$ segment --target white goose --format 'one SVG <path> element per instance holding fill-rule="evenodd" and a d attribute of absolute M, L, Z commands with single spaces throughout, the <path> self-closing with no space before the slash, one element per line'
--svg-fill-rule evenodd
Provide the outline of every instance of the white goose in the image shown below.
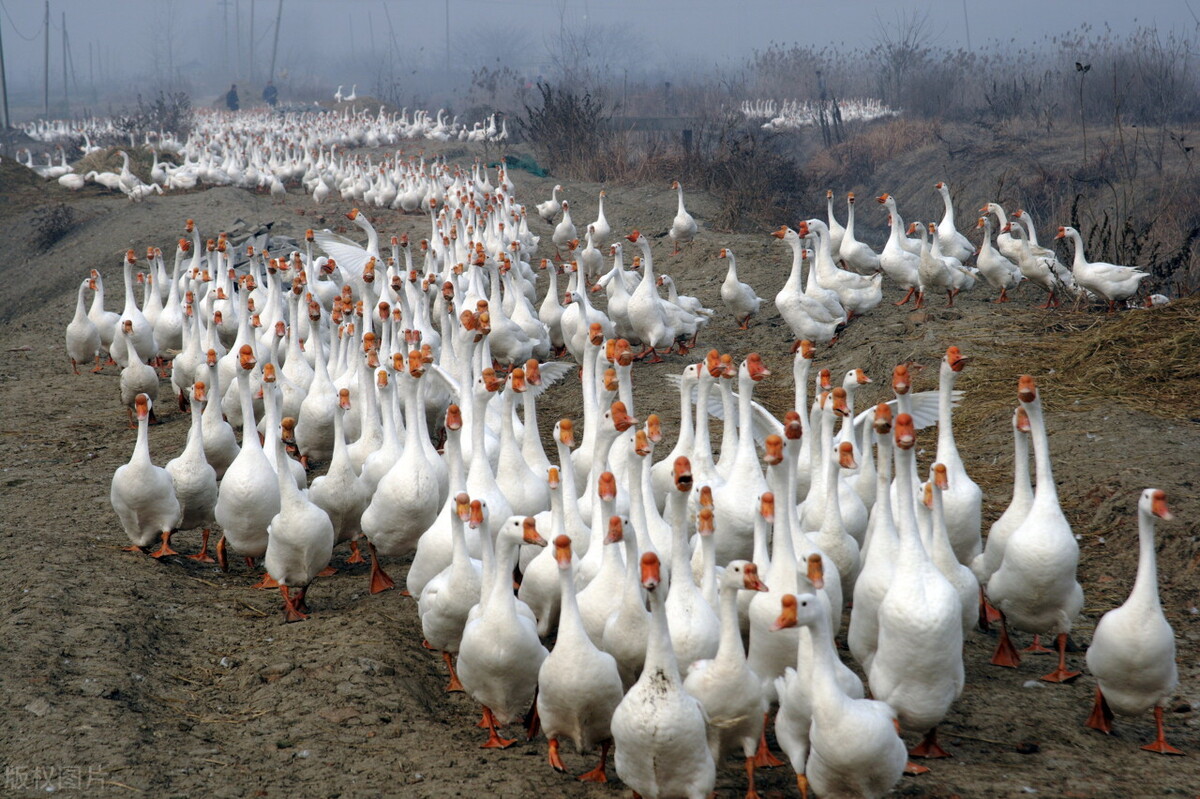
<path fill-rule="evenodd" d="M 855 197 L 854 192 L 850 192 L 847 199 L 848 207 L 848 220 L 842 240 L 836 253 L 843 263 L 852 270 L 861 274 L 871 275 L 879 271 L 881 267 L 880 256 L 873 251 L 869 246 L 855 239 Z"/>
<path fill-rule="evenodd" d="M 267 548 L 268 526 L 281 507 L 276 477 L 255 429 L 249 373 L 257 364 L 251 347 L 247 344 L 240 348 L 236 381 L 244 422 L 241 448 L 220 482 L 215 516 L 224 533 L 217 546 L 217 559 L 223 571 L 227 569 L 226 547 L 231 546 L 234 551 L 251 559 L 262 556 Z"/>
<path fill-rule="evenodd" d="M 800 223 L 799 235 L 805 237 L 814 234 L 817 240 L 815 268 L 818 282 L 823 288 L 835 292 L 847 314 L 847 319 L 860 315 L 877 306 L 882 300 L 882 273 L 877 273 L 868 277 L 837 268 L 833 260 L 828 230 L 823 222 L 815 218 Z"/>
<path fill-rule="evenodd" d="M 157 372 L 154 368 L 136 356 L 134 340 L 133 323 L 129 318 L 122 319 L 118 335 L 120 341 L 124 342 L 124 348 L 131 354 L 121 371 L 119 383 L 121 402 L 127 409 L 129 416 L 129 424 L 131 428 L 137 426 L 133 417 L 136 397 L 145 394 L 150 398 L 151 408 L 158 399 L 160 385 Z M 158 424 L 152 410 L 149 418 L 151 423 Z"/>
<path fill-rule="evenodd" d="M 623 698 L 623 687 L 614 657 L 596 647 L 584 628 L 576 597 L 571 541 L 565 534 L 554 539 L 554 553 L 559 575 L 561 613 L 554 648 L 541 664 L 538 674 L 537 712 L 549 744 L 549 763 L 555 770 L 566 772 L 559 752 L 559 737 L 570 737 L 580 755 L 600 743 L 601 749 L 600 761 L 595 769 L 578 777 L 585 782 L 607 782 L 606 763 L 612 736 L 610 725 L 614 711 Z"/>
<path fill-rule="evenodd" d="M 842 666 L 835 651 L 827 614 L 821 609 L 817 594 L 786 595 L 776 627 L 780 629 L 799 626 L 807 627 L 812 645 L 811 675 L 809 679 L 811 725 L 806 731 L 805 759 L 797 770 L 797 780 L 802 796 L 807 796 L 809 784 L 817 796 L 877 799 L 888 794 L 901 778 L 907 760 L 904 744 L 897 733 L 897 713 L 887 703 L 848 693 L 839 678 Z M 792 680 L 802 681 L 792 672 Z"/>
<path fill-rule="evenodd" d="M 828 228 L 832 252 L 839 252 L 845 233 L 845 229 L 836 218 L 834 214 L 833 203 L 833 190 L 826 190 Z"/>
<path fill-rule="evenodd" d="M 309 613 L 305 600 L 308 588 L 319 572 L 328 566 L 335 543 L 335 533 L 333 525 L 325 511 L 308 499 L 307 493 L 298 487 L 289 468 L 280 463 L 277 473 L 277 486 L 279 497 L 279 510 L 270 521 L 264 563 L 267 574 L 277 582 L 284 601 L 285 619 L 290 622 L 306 619 Z"/>
<path fill-rule="evenodd" d="M 150 458 L 148 436 L 151 401 L 144 393 L 135 398 L 138 431 L 136 443 L 129 462 L 119 467 L 113 475 L 110 492 L 110 500 L 124 530 L 131 542 L 130 551 L 145 550 L 161 537 L 161 548 L 152 554 L 155 558 L 174 553 L 169 547 L 169 537 L 180 521 L 181 509 L 175 493 L 171 476 L 165 469 L 154 465 Z"/>
<path fill-rule="evenodd" d="M 948 186 L 945 182 L 938 182 L 935 188 L 941 195 L 945 208 L 944 214 L 937 226 L 937 237 L 943 254 L 957 259 L 963 263 L 975 253 L 975 247 L 966 237 L 959 233 L 955 226 L 953 205 Z"/>
<path fill-rule="evenodd" d="M 624 783 L 646 799 L 681 797 L 688 799 L 706 799 L 715 786 L 716 770 L 711 751 L 707 745 L 707 725 L 703 708 L 697 700 L 684 690 L 670 638 L 661 589 L 660 563 L 655 553 L 645 553 L 640 561 L 641 585 L 649 594 L 651 621 L 645 664 L 642 675 L 625 696 L 613 714 L 611 728 L 616 749 L 615 766 L 618 775 Z"/>
<path fill-rule="evenodd" d="M 697 233 L 698 227 L 693 217 L 685 208 L 681 184 L 677 180 L 672 182 L 672 189 L 677 191 L 678 195 L 677 212 L 668 231 L 668 235 L 674 243 L 674 249 L 671 255 L 677 255 L 681 250 L 681 244 L 686 244 L 693 241 Z"/>
<path fill-rule="evenodd" d="M 214 511 L 218 493 L 217 476 L 212 466 L 206 461 L 202 435 L 202 414 L 207 398 L 205 383 L 197 380 L 192 389 L 191 408 L 192 422 L 184 450 L 178 457 L 168 462 L 165 468 L 171 476 L 181 515 L 177 528 L 182 529 L 202 528 L 202 550 L 189 558 L 203 562 L 213 562 L 212 558 L 207 553 L 211 527 L 215 521 Z M 169 548 L 164 540 L 164 550 Z"/>
<path fill-rule="evenodd" d="M 1087 653 L 1088 668 L 1096 676 L 1097 682 L 1095 707 L 1086 725 L 1110 734 L 1113 712 L 1126 716 L 1140 715 L 1153 706 L 1157 730 L 1156 741 L 1141 748 L 1163 754 L 1184 754 L 1165 741 L 1163 705 L 1174 691 L 1178 681 L 1173 630 L 1163 614 L 1158 591 L 1155 544 L 1155 517 L 1170 521 L 1172 516 L 1167 506 L 1165 492 L 1150 488 L 1143 490 L 1138 504 L 1139 560 L 1136 580 L 1128 598 L 1123 605 L 1106 613 L 1098 623 Z"/>
<path fill-rule="evenodd" d="M 93 372 L 99 372 L 101 368 L 100 354 L 101 342 L 99 330 L 93 321 L 89 318 L 85 309 L 84 295 L 89 287 L 90 280 L 84 280 L 79 285 L 75 313 L 66 330 L 66 348 L 75 374 L 80 374 L 78 367 L 79 363 L 88 363 L 94 360 L 95 364 Z"/>
<path fill-rule="evenodd" d="M 987 282 L 995 289 L 1000 289 L 1000 296 L 992 302 L 1000 303 L 1008 302 L 1007 290 L 1016 288 L 1024 277 L 1017 265 L 991 246 L 992 223 L 990 216 L 980 217 L 976 227 L 984 228 L 984 236 L 978 254 L 976 263 Z"/>
<path fill-rule="evenodd" d="M 1116 265 L 1104 262 L 1089 262 L 1085 256 L 1082 238 L 1076 228 L 1059 226 L 1056 239 L 1070 238 L 1074 246 L 1074 257 L 1072 269 L 1075 281 L 1081 287 L 1104 298 L 1108 303 L 1109 312 L 1115 312 L 1118 302 L 1122 302 L 1137 293 L 1141 281 L 1151 275 L 1134 267 Z"/>
<path fill-rule="evenodd" d="M 552 196 L 550 200 L 536 204 L 535 208 L 539 216 L 548 224 L 554 224 L 554 221 L 561 209 L 560 201 L 558 199 L 558 193 L 563 190 L 563 186 L 555 184 L 552 191 Z"/>
<path fill-rule="evenodd" d="M 1040 395 L 1033 377 L 1025 375 L 1019 379 L 1018 397 L 1029 418 L 1036 463 L 1036 487 L 1034 501 L 1023 521 L 1009 537 L 1000 566 L 987 583 L 986 591 L 993 604 L 1002 614 L 1002 632 L 992 664 L 1016 668 L 1020 659 L 1007 633 L 1009 620 L 1016 628 L 1029 632 L 1058 634 L 1059 668 L 1040 679 L 1052 682 L 1066 682 L 1078 676 L 1079 672 L 1068 672 L 1065 663 L 1066 638 L 1074 619 L 1083 607 L 1083 591 L 1076 579 L 1078 545 L 1060 506 L 1054 480 Z"/>
<path fill-rule="evenodd" d="M 919 268 L 920 260 L 919 244 L 916 253 L 911 251 L 909 241 L 902 226 L 902 221 L 896 209 L 894 197 L 886 193 L 876 199 L 888 208 L 890 233 L 884 248 L 879 257 L 880 268 L 891 280 L 907 290 L 905 296 L 894 304 L 898 306 L 905 304 L 920 288 Z"/>
<path fill-rule="evenodd" d="M 1023 407 L 1018 406 L 1014 411 L 1012 421 L 1014 444 L 1014 476 L 1012 496 L 1009 504 L 1001 515 L 990 527 L 984 551 L 972 561 L 971 567 L 982 588 L 1000 566 L 1009 537 L 1024 519 L 1033 503 L 1034 494 L 1030 481 L 1029 458 L 1029 441 L 1030 425 L 1028 416 Z M 1000 620 L 997 612 L 986 603 L 981 592 L 981 604 L 980 627 L 986 629 L 988 623 Z"/>
<path fill-rule="evenodd" d="M 965 640 L 978 620 L 976 613 L 980 588 L 979 582 L 970 569 L 957 560 L 950 541 L 944 513 L 943 496 L 949 485 L 945 464 L 934 463 L 929 479 L 924 488 L 923 502 L 930 513 L 930 527 L 927 538 L 929 545 L 931 559 L 958 594 L 962 609 L 963 636 Z"/>
<path fill-rule="evenodd" d="M 691 566 L 691 552 L 686 531 L 688 502 L 692 487 L 692 476 L 689 461 L 681 456 L 675 463 L 675 490 L 670 492 L 668 499 L 668 510 L 672 535 L 671 546 L 670 589 L 664 604 L 667 622 L 670 629 L 670 642 L 672 651 L 677 652 L 684 662 L 682 673 L 685 678 L 693 661 L 711 659 L 716 655 L 720 639 L 721 625 L 713 608 L 707 601 L 694 581 Z M 711 527 L 712 511 L 702 507 L 700 514 L 707 513 Z"/>
<path fill-rule="evenodd" d="M 728 269 L 720 290 L 720 297 L 738 325 L 738 329 L 747 331 L 750 318 L 758 313 L 763 301 L 749 284 L 739 281 L 734 253 L 729 248 L 721 248 L 718 257 L 728 260 Z"/>
<path fill-rule="evenodd" d="M 589 228 L 592 234 L 593 241 L 596 247 L 601 247 L 605 244 L 613 229 L 606 217 L 604 207 L 604 202 L 606 195 L 606 190 L 601 190 L 599 194 L 599 203 L 597 219 L 592 224 Z"/>
<path fill-rule="evenodd" d="M 949 346 L 942 360 L 939 373 L 939 399 L 937 461 L 946 466 L 949 487 L 943 497 L 947 527 L 955 554 L 961 564 L 970 564 L 982 550 L 981 532 L 982 516 L 982 491 L 968 475 L 959 453 L 953 433 L 952 416 L 954 401 L 954 384 L 968 360 L 956 346 Z"/>
<path fill-rule="evenodd" d="M 738 437 L 732 466 L 724 483 L 713 488 L 717 511 L 717 533 L 715 537 L 718 565 L 737 558 L 744 558 L 752 555 L 754 519 L 757 513 L 754 503 L 745 501 L 747 497 L 757 497 L 769 490 L 759 462 L 752 433 L 753 417 L 753 392 L 756 384 L 771 374 L 758 353 L 750 353 L 738 369 Z"/>
<path fill-rule="evenodd" d="M 356 472 L 350 457 L 344 434 L 344 414 L 351 406 L 349 389 L 342 389 L 339 393 L 334 419 L 334 451 L 327 472 L 313 480 L 309 489 L 309 497 L 313 503 L 325 511 L 333 526 L 335 534 L 335 546 L 345 541 L 356 541 L 361 531 L 361 518 L 373 495 Z M 386 372 L 382 370 L 378 371 L 380 384 L 387 381 Z"/>
<path fill-rule="evenodd" d="M 803 264 L 810 251 L 802 248 L 799 235 L 792 229 L 782 226 L 771 235 L 784 240 L 792 250 L 792 268 L 787 281 L 774 298 L 775 306 L 797 340 L 806 340 L 819 343 L 831 342 L 836 338 L 839 327 L 846 321 L 846 315 L 835 294 L 829 291 L 829 305 L 815 298 L 803 286 Z M 836 306 L 836 311 L 830 309 L 830 305 Z"/>
<path fill-rule="evenodd" d="M 451 562 L 442 571 L 426 582 L 419 592 L 418 611 L 425 640 L 433 648 L 442 652 L 451 677 L 447 692 L 462 691 L 463 687 L 453 667 L 453 655 L 459 651 L 462 634 L 472 607 L 479 601 L 482 584 L 481 564 L 470 557 L 463 524 L 470 520 L 471 510 L 470 499 L 466 493 L 458 493 L 450 499 L 452 505 L 449 517 L 452 545 Z"/>
<path fill-rule="evenodd" d="M 546 546 L 546 542 L 538 535 L 533 518 L 511 517 L 501 528 L 497 536 L 493 578 L 485 604 L 481 596 L 481 611 L 464 627 L 459 651 L 458 674 L 465 691 L 476 701 L 483 705 L 490 736 L 481 748 L 506 748 L 516 741 L 501 739 L 496 731 L 497 725 L 504 725 L 522 716 L 534 700 L 539 670 L 548 653 L 538 638 L 535 623 L 517 612 L 509 576 L 516 565 L 519 547 L 523 544 Z"/>
<path fill-rule="evenodd" d="M 873 695 L 893 706 L 902 729 L 925 733 L 925 740 L 909 754 L 919 757 L 947 756 L 937 743 L 936 728 L 961 693 L 964 683 L 961 608 L 954 589 L 931 561 L 917 529 L 912 482 L 915 436 L 912 417 L 904 412 L 895 418 L 894 432 L 897 460 L 899 546 L 892 583 L 880 604 L 878 647 L 868 675 Z M 916 773 L 923 768 L 910 767 Z"/>
<path fill-rule="evenodd" d="M 715 762 L 721 762 L 726 752 L 740 744 L 748 779 L 747 796 L 756 795 L 754 775 L 756 750 L 763 730 L 763 721 L 767 708 L 759 677 L 748 667 L 738 622 L 738 591 L 766 592 L 767 588 L 759 578 L 756 564 L 742 560 L 736 560 L 727 564 L 719 579 L 720 614 L 720 640 L 715 658 L 692 663 L 683 687 L 702 704 L 708 721 L 708 744 Z"/>
<path fill-rule="evenodd" d="M 373 564 L 371 586 L 372 594 L 390 588 L 393 583 L 376 565 L 376 550 L 393 557 L 414 553 L 419 537 L 433 524 L 442 506 L 439 471 L 426 454 L 421 439 L 425 423 L 424 409 L 419 397 L 420 381 L 426 372 L 420 351 L 414 350 L 409 353 L 408 366 L 409 379 L 404 381 L 405 435 L 403 454 L 381 480 L 362 517 L 361 528 L 370 541 Z"/>

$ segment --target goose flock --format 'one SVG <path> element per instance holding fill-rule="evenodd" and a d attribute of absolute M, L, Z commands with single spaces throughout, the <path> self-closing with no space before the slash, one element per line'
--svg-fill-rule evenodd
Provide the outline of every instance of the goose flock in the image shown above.
<path fill-rule="evenodd" d="M 512 746 L 501 728 L 518 723 L 529 738 L 545 733 L 549 766 L 566 773 L 561 742 L 599 760 L 580 780 L 606 782 L 610 769 L 642 797 L 708 797 L 727 754 L 738 753 L 753 797 L 756 768 L 783 764 L 766 746 L 769 724 L 804 797 L 877 797 L 926 768 L 913 759 L 946 757 L 936 731 L 964 688 L 963 641 L 991 623 L 1002 627 L 994 665 L 1020 666 L 1010 630 L 1055 638 L 1059 662 L 1043 681 L 1070 682 L 1066 636 L 1083 606 L 1076 540 L 1058 502 L 1039 386 L 1020 376 L 1012 419 L 1015 461 L 1012 501 L 983 538 L 982 496 L 954 439 L 955 384 L 970 360 L 954 345 L 940 359 L 938 390 L 913 394 L 909 364 L 894 368 L 891 402 L 856 409 L 855 393 L 872 379 L 856 368 L 839 379 L 816 365 L 816 347 L 881 303 L 884 274 L 919 299 L 934 288 L 953 298 L 981 275 L 1004 296 L 1036 267 L 1049 275 L 1048 293 L 1086 289 L 1115 304 L 1140 276 L 1084 261 L 1075 230 L 1076 268 L 1056 272 L 1053 252 L 1038 250 L 1027 213 L 1014 225 L 989 204 L 980 225 L 1001 224 L 995 249 L 987 239 L 974 268 L 961 265 L 977 248 L 955 229 L 948 187 L 938 184 L 948 212 L 940 225 L 912 223 L 921 240 L 908 239 L 892 196 L 883 194 L 892 236 L 879 256 L 856 240 L 853 195 L 846 227 L 814 217 L 773 233 L 793 251 L 792 273 L 774 303 L 797 340 L 790 366 L 795 401 L 781 420 L 753 399 L 758 384 L 776 377 L 758 352 L 740 360 L 714 350 L 686 360 L 677 381 L 682 425 L 668 432 L 653 409 L 634 415 L 634 363 L 688 354 L 715 313 L 656 271 L 651 243 L 638 229 L 617 237 L 601 206 L 582 247 L 560 188 L 535 210 L 555 231 L 543 248 L 508 175 L 433 159 L 366 161 L 337 156 L 318 128 L 310 140 L 242 154 L 210 133 L 193 133 L 191 163 L 238 162 L 245 169 L 286 164 L 328 186 L 380 205 L 380 183 L 412 188 L 412 211 L 428 217 L 428 238 L 382 237 L 357 208 L 345 216 L 368 237 L 366 245 L 330 230 L 309 231 L 295 252 L 248 251 L 241 267 L 225 234 L 208 238 L 188 219 L 170 260 L 156 247 L 122 256 L 124 310 L 108 311 L 100 273 L 83 276 L 65 342 L 73 365 L 119 366 L 121 401 L 138 433 L 130 460 L 113 474 L 110 499 L 133 550 L 170 559 L 178 531 L 200 530 L 199 549 L 186 557 L 227 568 L 239 556 L 264 588 L 278 588 L 287 622 L 321 611 L 320 581 L 334 574 L 333 552 L 345 545 L 349 564 L 369 559 L 371 593 L 396 587 L 387 570 L 404 561 L 426 644 L 446 662 L 450 683 L 480 704 L 488 749 Z M 1100 621 L 1086 659 L 1098 687 L 1089 726 L 1109 733 L 1113 718 L 1155 712 L 1158 736 L 1146 749 L 1171 755 L 1162 712 L 1177 683 L 1172 632 L 1159 606 L 1154 547 L 1155 520 L 1171 518 L 1163 491 L 1146 489 L 1139 504 L 1140 562 L 1131 598 Z M 150 439 L 155 404 L 176 402 L 192 419 L 185 449 L 163 467 L 154 464 Z M 745 328 L 763 302 L 738 276 L 733 251 L 723 249 L 729 268 L 720 295 L 734 321 Z M 551 439 L 539 435 L 538 399 L 553 386 L 578 393 L 579 417 L 558 419 Z M 678 212 L 668 234 L 677 250 L 698 236 L 677 181 Z M 918 431 L 937 425 L 935 462 L 922 477 L 915 460 Z M 858 671 L 843 662 L 834 639 L 843 633 Z M 712 449 L 712 417 L 722 419 L 719 450 Z M 538 271 L 549 283 L 539 303 Z M 910 750 L 900 735 L 921 737 Z M 589 299 L 603 290 L 604 310 Z"/>

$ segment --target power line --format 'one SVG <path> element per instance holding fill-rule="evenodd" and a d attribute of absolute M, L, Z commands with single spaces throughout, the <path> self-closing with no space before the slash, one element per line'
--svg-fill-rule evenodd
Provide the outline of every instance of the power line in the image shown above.
<path fill-rule="evenodd" d="M 17 27 L 11 15 L 2 0 L 0 0 L 0 9 L 2 9 L 10 24 L 13 30 L 18 36 L 26 41 L 34 41 L 42 32 L 42 26 L 40 26 L 34 34 L 30 36 L 25 36 Z"/>

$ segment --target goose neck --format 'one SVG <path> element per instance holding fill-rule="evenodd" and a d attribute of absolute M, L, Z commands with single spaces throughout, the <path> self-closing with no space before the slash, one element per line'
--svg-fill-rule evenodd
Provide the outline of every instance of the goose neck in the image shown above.
<path fill-rule="evenodd" d="M 1155 518 L 1144 510 L 1139 509 L 1138 523 L 1139 539 L 1139 558 L 1136 579 L 1130 595 L 1134 600 L 1157 607 L 1161 605 L 1158 591 L 1156 550 L 1155 545 Z"/>
<path fill-rule="evenodd" d="M 715 659 L 716 663 L 733 666 L 744 660 L 745 652 L 738 620 L 738 586 L 722 583 L 719 590 L 719 611 L 720 633 L 717 653 Z"/>
<path fill-rule="evenodd" d="M 262 446 L 258 439 L 248 372 L 239 366 L 236 376 L 243 422 L 243 435 L 242 448 L 248 447 L 254 449 L 262 450 Z"/>
<path fill-rule="evenodd" d="M 1031 403 L 1023 403 L 1030 421 L 1036 471 L 1036 485 L 1035 502 L 1057 502 L 1057 491 L 1052 472 L 1052 466 L 1040 395 Z"/>
<path fill-rule="evenodd" d="M 677 687 L 681 681 L 676 656 L 670 639 L 663 594 L 666 589 L 665 584 L 661 583 L 653 591 L 649 591 L 650 618 L 649 631 L 643 676 L 648 675 L 661 677 L 669 686 Z"/>

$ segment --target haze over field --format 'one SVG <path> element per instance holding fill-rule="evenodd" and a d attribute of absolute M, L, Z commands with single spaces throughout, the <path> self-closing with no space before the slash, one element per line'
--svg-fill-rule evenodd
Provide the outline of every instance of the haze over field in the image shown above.
<path fill-rule="evenodd" d="M 713 73 L 737 68 L 755 51 L 776 44 L 842 48 L 868 47 L 912 17 L 923 17 L 927 43 L 937 50 L 1019 49 L 1050 36 L 1079 30 L 1084 24 L 1121 38 L 1142 27 L 1178 34 L 1196 30 L 1200 4 L 1171 0 L 1134 4 L 1105 0 L 1013 0 L 1004 4 L 956 0 L 860 0 L 851 4 L 758 0 L 743 4 L 700 0 L 448 0 L 418 3 L 395 0 L 286 0 L 282 5 L 275 79 L 317 93 L 358 82 L 360 94 L 376 90 L 381 75 L 403 76 L 451 99 L 480 65 L 507 66 L 529 79 L 554 79 L 561 71 L 564 39 L 586 42 L 615 77 L 686 81 L 700 72 Z M 137 92 L 180 88 L 200 97 L 214 96 L 234 81 L 260 89 L 269 71 L 279 4 L 271 0 L 52 0 L 50 7 L 50 104 L 61 105 L 63 90 L 63 24 L 65 19 L 69 52 L 67 93 L 79 104 L 129 101 Z M 33 0 L 6 0 L 0 22 L 11 103 L 17 121 L 39 111 L 42 102 L 45 4 Z"/>

